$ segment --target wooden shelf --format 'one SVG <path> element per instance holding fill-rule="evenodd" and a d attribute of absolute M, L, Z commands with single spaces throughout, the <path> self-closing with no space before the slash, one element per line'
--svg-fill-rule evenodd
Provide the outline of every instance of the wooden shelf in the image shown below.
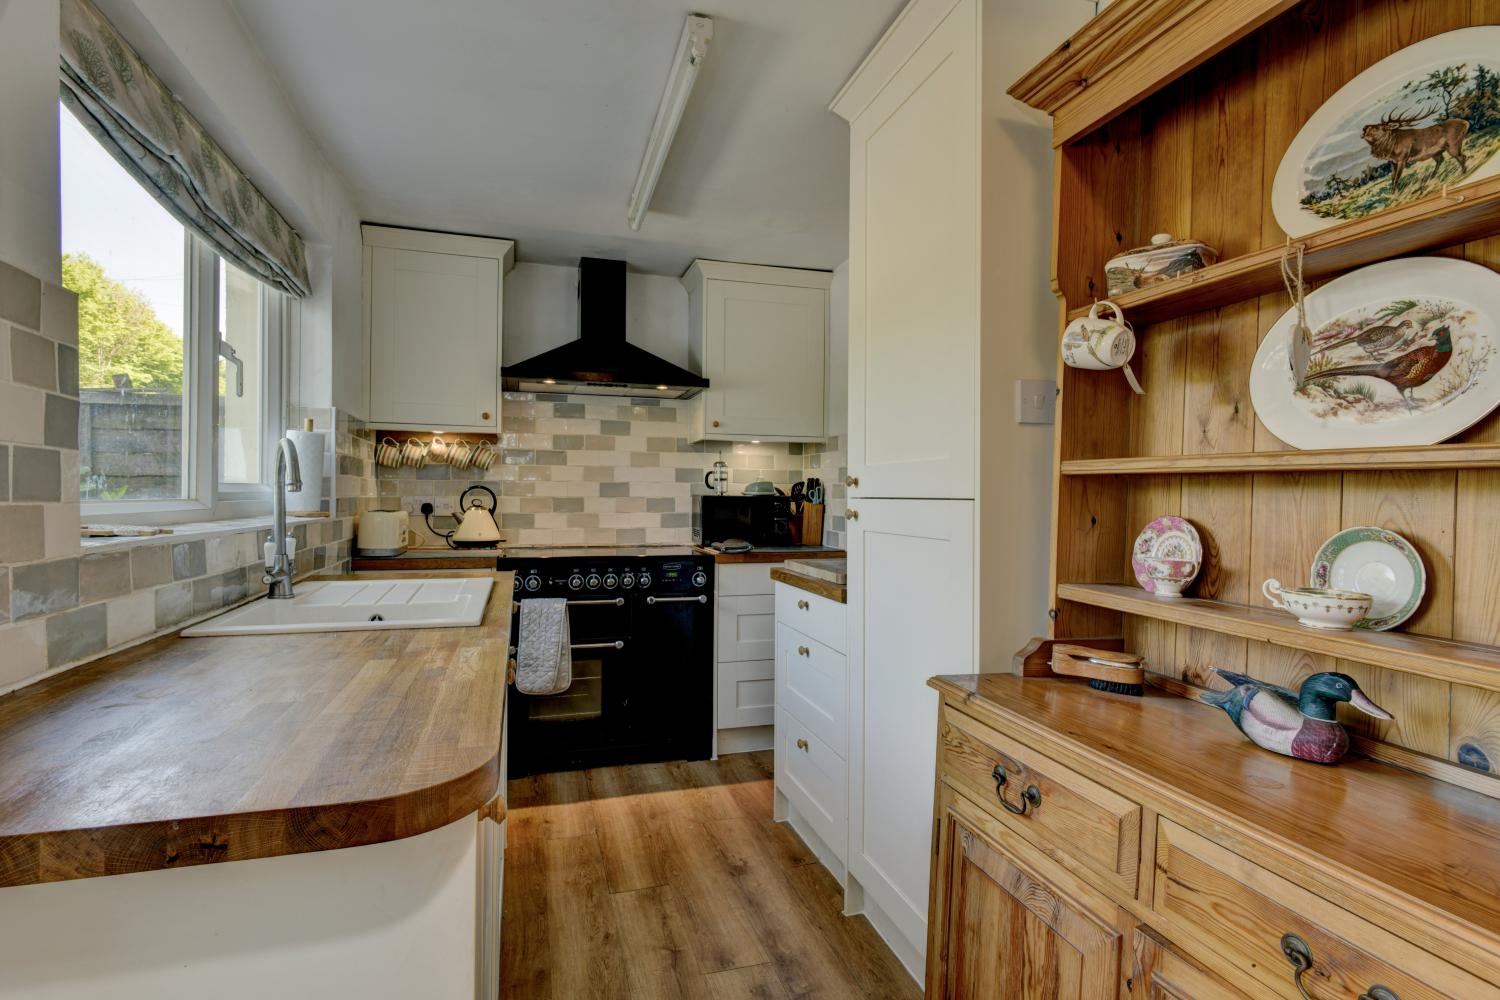
<path fill-rule="evenodd" d="M 1323 631 L 1299 626 L 1291 615 L 1275 609 L 1193 598 L 1169 599 L 1156 597 L 1134 586 L 1066 583 L 1057 587 L 1059 599 L 1331 656 L 1500 692 L 1500 648 L 1482 644 L 1460 642 L 1399 632 Z"/>
<path fill-rule="evenodd" d="M 1500 442 L 1403 447 L 1201 454 L 1170 456 L 1152 456 L 1067 460 L 1061 463 L 1062 476 L 1182 474 L 1285 473 L 1328 471 L 1362 471 L 1455 469 L 1500 467 Z"/>
<path fill-rule="evenodd" d="M 1363 265 L 1493 235 L 1500 226 L 1500 175 L 1450 189 L 1449 195 L 1437 194 L 1369 217 L 1338 225 L 1292 241 L 1305 247 L 1304 276 L 1309 281 L 1325 278 Z M 1283 288 L 1280 263 L 1285 247 L 1278 245 L 1226 260 L 1172 280 L 1112 297 L 1137 327 L 1248 299 Z M 1088 314 L 1087 306 L 1069 311 L 1069 320 Z"/>

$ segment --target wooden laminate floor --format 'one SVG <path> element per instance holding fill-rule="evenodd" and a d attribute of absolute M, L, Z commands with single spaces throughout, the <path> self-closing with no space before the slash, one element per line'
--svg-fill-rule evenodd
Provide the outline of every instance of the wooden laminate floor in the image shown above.
<path fill-rule="evenodd" d="M 768 753 L 730 755 L 716 762 L 675 762 L 551 774 L 515 780 L 508 785 L 509 831 L 505 868 L 501 996 L 510 1000 L 583 1000 L 597 998 L 736 1000 L 740 998 L 918 998 L 920 990 L 863 917 L 842 917 L 842 890 L 788 826 L 773 823 L 771 759 Z"/>

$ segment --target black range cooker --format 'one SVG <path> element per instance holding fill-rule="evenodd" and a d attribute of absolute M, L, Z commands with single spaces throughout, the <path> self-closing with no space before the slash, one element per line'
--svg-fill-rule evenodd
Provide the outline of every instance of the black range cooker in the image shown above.
<path fill-rule="evenodd" d="M 519 641 L 519 602 L 532 598 L 567 598 L 572 647 L 572 686 L 556 696 L 528 696 L 511 689 L 509 700 L 509 773 L 514 776 L 617 764 L 710 757 L 713 731 L 713 560 L 685 548 L 605 548 L 512 550 L 498 559 L 498 570 L 515 572 L 515 610 L 512 617 L 512 642 Z"/>

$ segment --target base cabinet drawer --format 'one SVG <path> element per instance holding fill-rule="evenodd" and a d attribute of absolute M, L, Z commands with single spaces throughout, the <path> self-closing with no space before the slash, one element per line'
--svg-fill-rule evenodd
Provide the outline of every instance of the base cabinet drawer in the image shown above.
<path fill-rule="evenodd" d="M 1132 948 L 1133 964 L 1127 977 L 1130 1000 L 1250 1000 L 1247 994 L 1235 988 L 1201 965 L 1185 957 L 1149 928 L 1139 928 L 1135 931 Z"/>
<path fill-rule="evenodd" d="M 775 594 L 775 610 L 777 622 L 788 626 L 839 652 L 846 652 L 845 605 L 784 583 L 777 583 Z"/>
<path fill-rule="evenodd" d="M 1002 822 L 1021 833 L 1056 860 L 1081 862 L 1133 895 L 1137 888 L 1142 810 L 1135 802 L 970 718 L 945 708 L 941 716 L 939 742 L 942 774 Z"/>
<path fill-rule="evenodd" d="M 802 815 L 842 862 L 845 858 L 848 810 L 845 761 L 807 727 L 784 710 L 776 713 L 776 783 L 791 805 Z"/>
<path fill-rule="evenodd" d="M 847 673 L 845 656 L 781 623 L 777 625 L 777 653 L 776 702 L 842 756 L 846 756 L 847 704 L 846 689 Z"/>
<path fill-rule="evenodd" d="M 1163 818 L 1158 825 L 1153 908 L 1171 923 L 1173 936 L 1192 940 L 1235 967 L 1246 983 L 1258 984 L 1248 992 L 1296 1000 L 1353 1000 L 1370 997 L 1410 1000 L 1496 1000 L 1499 989 L 1175 823 Z"/>

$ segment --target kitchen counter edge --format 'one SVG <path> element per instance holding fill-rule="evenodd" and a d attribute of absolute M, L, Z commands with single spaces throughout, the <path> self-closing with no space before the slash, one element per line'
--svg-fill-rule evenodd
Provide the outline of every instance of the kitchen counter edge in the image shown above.
<path fill-rule="evenodd" d="M 777 567 L 769 571 L 772 580 L 842 604 L 847 604 L 847 586 L 815 578 Z"/>

